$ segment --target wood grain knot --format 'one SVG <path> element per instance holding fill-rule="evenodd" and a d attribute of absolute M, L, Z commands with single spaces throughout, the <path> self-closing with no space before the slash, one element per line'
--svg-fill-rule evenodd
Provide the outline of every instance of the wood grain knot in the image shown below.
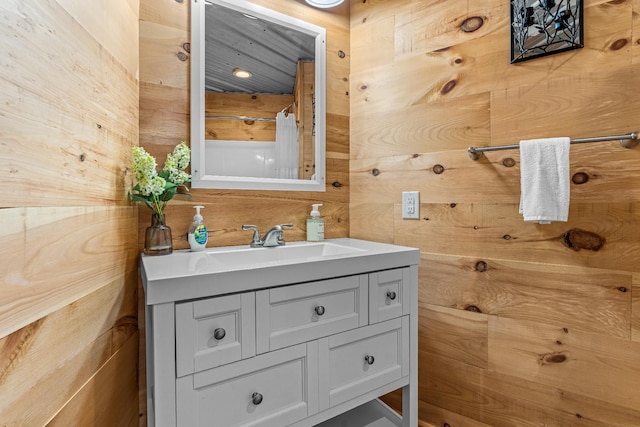
<path fill-rule="evenodd" d="M 442 174 L 445 170 L 445 168 L 441 165 L 438 164 L 434 165 L 432 169 L 435 174 Z"/>
<path fill-rule="evenodd" d="M 478 307 L 474 305 L 467 305 L 465 308 L 466 312 L 467 311 L 478 313 L 482 313 L 482 310 Z"/>
<path fill-rule="evenodd" d="M 178 3 L 183 3 L 183 0 L 174 0 Z"/>
<path fill-rule="evenodd" d="M 624 293 L 627 292 L 628 289 L 626 288 L 627 287 L 621 286 L 617 288 L 619 291 Z"/>
<path fill-rule="evenodd" d="M 584 249 L 595 251 L 597 251 L 601 249 L 605 242 L 604 238 L 595 233 L 579 229 L 572 229 L 563 234 L 563 241 L 566 246 L 571 249 L 577 251 Z"/>
<path fill-rule="evenodd" d="M 610 48 L 612 51 L 616 51 L 621 49 L 627 45 L 628 41 L 627 39 L 619 39 L 615 41 L 614 41 L 611 46 Z"/>
<path fill-rule="evenodd" d="M 336 188 L 338 188 L 342 186 L 342 184 L 338 181 L 336 181 L 332 183 L 332 186 Z"/>
<path fill-rule="evenodd" d="M 456 203 L 452 203 L 449 205 L 451 208 L 454 208 L 458 205 Z"/>
<path fill-rule="evenodd" d="M 360 86 L 361 91 L 362 90 L 365 90 L 369 87 L 365 84 L 364 84 Z"/>
<path fill-rule="evenodd" d="M 482 27 L 485 20 L 481 17 L 475 16 L 474 17 L 470 17 L 464 20 L 460 26 L 460 29 L 465 32 L 472 32 L 476 31 Z"/>
<path fill-rule="evenodd" d="M 581 172 L 579 172 L 574 174 L 572 178 L 572 182 L 577 185 L 580 185 L 585 183 L 589 181 L 589 177 L 587 173 Z"/>
<path fill-rule="evenodd" d="M 575 414 L 578 419 L 582 419 L 584 417 L 579 413 L 577 413 Z"/>
<path fill-rule="evenodd" d="M 557 364 L 560 363 L 567 361 L 567 356 L 561 353 L 551 353 L 543 355 L 542 360 L 543 363 Z"/>
<path fill-rule="evenodd" d="M 508 167 L 513 167 L 516 165 L 516 161 L 512 158 L 504 158 L 502 162 L 503 166 Z"/>
<path fill-rule="evenodd" d="M 506 234 L 501 237 L 505 240 L 509 240 L 511 239 L 511 235 Z"/>
<path fill-rule="evenodd" d="M 420 157 L 420 154 L 416 153 L 415 152 L 412 156 L 412 158 L 416 158 Z"/>
<path fill-rule="evenodd" d="M 484 261 L 478 261 L 475 265 L 475 271 L 480 272 L 486 272 L 488 269 L 488 264 Z"/>
<path fill-rule="evenodd" d="M 102 128 L 102 125 L 100 124 L 96 124 L 97 128 L 100 129 Z"/>
<path fill-rule="evenodd" d="M 243 122 L 247 125 L 254 125 L 255 123 L 255 121 L 253 120 L 244 120 Z"/>
<path fill-rule="evenodd" d="M 444 424 L 443 422 L 443 427 L 450 427 L 450 424 L 445 422 Z"/>
<path fill-rule="evenodd" d="M 188 60 L 188 55 L 187 55 L 183 52 L 178 52 L 177 55 L 178 59 L 183 62 Z"/>
<path fill-rule="evenodd" d="M 564 327 L 562 329 L 564 333 L 569 333 L 569 332 L 568 328 Z"/>
<path fill-rule="evenodd" d="M 256 100 L 258 98 L 257 95 L 252 95 L 251 99 L 254 100 Z"/>
<path fill-rule="evenodd" d="M 338 54 L 339 58 L 343 59 L 344 58 L 346 57 L 346 53 L 344 51 L 340 50 L 339 49 Z"/>
<path fill-rule="evenodd" d="M 190 43 L 188 42 L 184 42 L 182 46 L 183 50 L 184 50 L 188 53 L 190 53 Z"/>
<path fill-rule="evenodd" d="M 465 61 L 461 58 L 456 58 L 454 61 L 455 64 L 461 64 Z"/>
<path fill-rule="evenodd" d="M 457 84 L 457 80 L 454 79 L 447 82 L 440 91 L 442 95 L 445 95 L 449 93 L 454 89 Z"/>
<path fill-rule="evenodd" d="M 371 172 L 373 176 L 378 176 L 380 174 L 380 170 L 376 168 L 373 168 Z"/>
<path fill-rule="evenodd" d="M 79 159 L 82 163 L 83 162 L 87 159 L 86 158 L 85 154 L 81 154 L 79 157 Z"/>

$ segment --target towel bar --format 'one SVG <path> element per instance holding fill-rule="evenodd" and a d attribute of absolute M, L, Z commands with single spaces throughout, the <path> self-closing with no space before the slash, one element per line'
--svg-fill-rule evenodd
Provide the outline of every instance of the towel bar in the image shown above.
<path fill-rule="evenodd" d="M 572 139 L 570 143 L 573 144 L 587 143 L 620 140 L 620 144 L 625 148 L 634 148 L 639 142 L 637 133 L 630 133 L 630 134 L 588 138 L 580 139 Z M 482 152 L 494 151 L 498 151 L 512 149 L 520 149 L 518 144 L 513 145 L 509 145 L 486 147 L 479 148 L 471 147 L 468 148 L 469 157 L 473 160 L 478 160 L 483 156 Z"/>

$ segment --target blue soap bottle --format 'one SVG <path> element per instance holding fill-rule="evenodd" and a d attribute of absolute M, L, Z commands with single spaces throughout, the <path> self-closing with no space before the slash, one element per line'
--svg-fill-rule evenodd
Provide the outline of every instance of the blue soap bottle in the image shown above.
<path fill-rule="evenodd" d="M 191 251 L 201 251 L 205 249 L 208 241 L 208 232 L 206 227 L 203 221 L 203 217 L 200 213 L 200 209 L 205 208 L 202 206 L 195 206 L 196 211 L 196 215 L 194 217 L 188 233 L 188 241 L 190 245 Z"/>

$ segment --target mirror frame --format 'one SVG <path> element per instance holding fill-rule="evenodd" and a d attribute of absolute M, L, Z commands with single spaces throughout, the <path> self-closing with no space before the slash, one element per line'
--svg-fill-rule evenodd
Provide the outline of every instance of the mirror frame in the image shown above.
<path fill-rule="evenodd" d="M 326 141 L 326 29 L 295 18 L 243 0 L 191 0 L 191 77 L 190 104 L 191 158 L 192 188 L 256 190 L 305 191 L 326 192 L 326 157 L 325 153 Z M 205 96 L 204 86 L 205 26 L 205 16 L 204 9 L 207 2 L 223 6 L 315 36 L 315 86 L 316 90 L 315 103 L 315 180 L 226 176 L 205 174 L 205 140 L 204 136 Z"/>

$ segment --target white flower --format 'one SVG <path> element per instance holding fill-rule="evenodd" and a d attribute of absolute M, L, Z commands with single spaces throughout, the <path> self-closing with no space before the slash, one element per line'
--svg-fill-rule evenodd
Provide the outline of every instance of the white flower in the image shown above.
<path fill-rule="evenodd" d="M 175 187 L 182 186 L 188 191 L 184 184 L 190 180 L 190 175 L 184 170 L 189 166 L 190 156 L 190 148 L 182 141 L 167 157 L 163 170 L 159 174 L 156 170 L 157 165 L 155 159 L 141 147 L 137 146 L 132 148 L 133 158 L 132 168 L 135 176 L 136 183 L 130 195 L 131 199 L 138 202 L 143 202 L 156 214 L 161 215 L 168 201 L 178 194 Z M 181 193 L 189 198 L 188 194 Z"/>

